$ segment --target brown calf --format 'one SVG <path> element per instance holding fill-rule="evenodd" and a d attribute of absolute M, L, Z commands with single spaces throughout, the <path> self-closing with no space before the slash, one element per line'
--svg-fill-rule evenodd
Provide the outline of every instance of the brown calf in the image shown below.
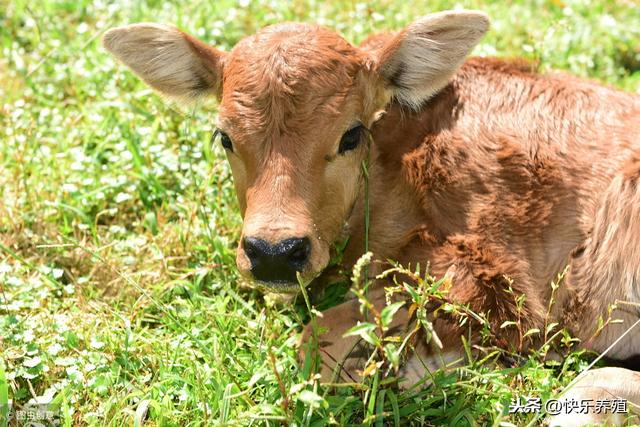
<path fill-rule="evenodd" d="M 354 261 L 364 250 L 362 163 L 367 156 L 367 130 L 372 136 L 370 178 L 370 247 L 376 257 L 414 264 L 429 262 L 432 275 L 453 275 L 449 297 L 487 315 L 496 326 L 517 316 L 514 297 L 505 293 L 511 279 L 514 293 L 526 295 L 522 327 L 543 329 L 551 291 L 549 284 L 567 265 L 569 270 L 550 315 L 582 340 L 582 345 L 602 352 L 640 317 L 640 306 L 620 303 L 613 315 L 624 322 L 610 325 L 594 337 L 597 321 L 615 301 L 640 302 L 640 98 L 563 74 L 539 75 L 526 64 L 479 58 L 462 61 L 488 29 L 488 19 L 480 12 L 443 12 L 421 18 L 399 33 L 374 36 L 356 48 L 330 30 L 307 24 L 273 25 L 239 42 L 230 53 L 219 51 L 170 26 L 141 23 L 108 31 L 104 46 L 148 83 L 167 96 L 184 100 L 213 95 L 219 99 L 218 138 L 226 149 L 245 223 L 236 261 L 241 273 L 271 290 L 294 292 L 297 272 L 307 281 L 319 275 L 329 263 L 331 244 L 349 235 L 346 260 Z M 330 309 L 320 321 L 328 332 L 320 338 L 328 373 L 334 361 L 346 357 L 345 374 L 352 376 L 363 360 L 348 353 L 357 338 L 342 339 L 342 334 L 360 318 L 356 301 Z M 458 356 L 460 331 L 454 320 L 440 318 L 433 323 L 444 344 L 445 361 Z M 405 375 L 415 382 L 434 363 L 433 350 L 423 345 L 405 367 Z M 640 355 L 639 329 L 630 331 L 608 354 L 620 360 Z M 496 329 L 503 343 L 516 338 L 512 328 Z M 384 304 L 384 293 L 380 287 L 372 293 L 377 304 Z"/>

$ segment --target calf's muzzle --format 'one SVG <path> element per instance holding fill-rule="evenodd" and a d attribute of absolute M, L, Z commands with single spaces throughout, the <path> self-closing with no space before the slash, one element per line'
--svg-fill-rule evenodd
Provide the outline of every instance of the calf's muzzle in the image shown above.
<path fill-rule="evenodd" d="M 245 237 L 243 240 L 243 245 L 244 251 L 251 264 L 251 273 L 256 280 L 266 283 L 283 284 L 291 284 L 297 282 L 296 273 L 304 270 L 308 263 L 311 250 L 311 243 L 309 237 L 295 238 L 289 238 L 273 244 L 259 238 Z"/>

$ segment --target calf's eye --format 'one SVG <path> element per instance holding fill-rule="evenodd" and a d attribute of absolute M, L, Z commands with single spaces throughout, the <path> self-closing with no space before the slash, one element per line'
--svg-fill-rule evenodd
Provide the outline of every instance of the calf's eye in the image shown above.
<path fill-rule="evenodd" d="M 224 148 L 233 152 L 233 145 L 231 140 L 229 136 L 224 132 L 219 129 L 216 129 L 212 137 L 212 141 L 216 139 L 217 138 L 219 139 L 221 144 Z"/>
<path fill-rule="evenodd" d="M 343 135 L 340 142 L 339 147 L 338 153 L 341 154 L 354 149 L 358 146 L 362 139 L 362 132 L 364 128 L 363 124 L 359 124 L 346 131 Z"/>

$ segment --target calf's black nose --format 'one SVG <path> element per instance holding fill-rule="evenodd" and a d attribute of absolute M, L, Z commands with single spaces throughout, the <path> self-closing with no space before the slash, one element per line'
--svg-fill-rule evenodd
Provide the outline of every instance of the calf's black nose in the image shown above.
<path fill-rule="evenodd" d="M 302 271 L 308 262 L 311 248 L 311 244 L 309 238 L 305 237 L 301 238 L 288 238 L 273 245 L 261 239 L 249 237 L 243 238 L 243 245 L 244 251 L 251 263 L 251 271 L 255 279 L 265 282 L 296 283 L 297 281 L 296 272 Z"/>

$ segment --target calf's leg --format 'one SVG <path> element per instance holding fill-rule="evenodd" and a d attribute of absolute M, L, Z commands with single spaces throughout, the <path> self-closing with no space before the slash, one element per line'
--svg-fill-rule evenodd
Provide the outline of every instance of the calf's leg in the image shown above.
<path fill-rule="evenodd" d="M 359 322 L 365 322 L 364 317 L 360 311 L 360 302 L 356 299 L 351 299 L 339 305 L 324 311 L 320 317 L 316 318 L 315 324 L 312 322 L 306 325 L 302 337 L 302 352 L 314 351 L 307 346 L 313 345 L 314 335 L 317 342 L 317 348 L 320 364 L 318 371 L 321 375 L 324 382 L 338 381 L 343 382 L 358 382 L 362 379 L 358 373 L 365 368 L 365 364 L 370 354 L 370 347 L 358 336 L 342 337 L 345 333 Z M 384 287 L 376 286 L 370 290 L 368 298 L 377 309 L 382 309 L 385 305 Z M 395 323 L 392 327 L 400 327 L 400 318 L 407 319 L 407 313 L 402 311 L 396 315 Z"/>
<path fill-rule="evenodd" d="M 621 368 L 607 367 L 587 371 L 579 375 L 573 384 L 568 387 L 559 400 L 563 404 L 562 407 L 568 407 L 569 401 L 587 402 L 591 405 L 589 410 L 583 413 L 578 411 L 563 412 L 551 415 L 547 421 L 550 427 L 577 427 L 587 425 L 636 425 L 640 420 L 640 373 Z M 596 409 L 597 402 L 602 402 L 600 410 Z"/>
<path fill-rule="evenodd" d="M 607 358 L 622 361 L 635 361 L 634 369 L 639 369 L 640 347 L 640 274 L 640 152 L 631 157 L 620 173 L 616 176 L 603 196 L 594 219 L 593 231 L 583 246 L 574 253 L 565 282 L 566 287 L 560 295 L 557 307 L 562 311 L 558 314 L 565 324 L 581 341 L 581 345 L 599 352 L 606 352 Z M 584 414 L 559 414 L 548 419 L 550 426 L 576 426 L 590 424 L 622 425 L 630 414 L 635 414 L 635 422 L 640 421 L 637 416 L 640 405 L 640 373 L 618 367 L 608 367 L 587 371 L 579 376 L 575 384 L 566 391 L 561 400 L 574 399 L 578 401 L 625 400 L 628 412 L 620 413 L 590 411 Z M 598 318 L 602 320 L 603 327 L 598 327 Z M 617 308 L 610 310 L 613 303 Z"/>
<path fill-rule="evenodd" d="M 362 380 L 361 374 L 371 353 L 371 347 L 358 336 L 342 337 L 345 333 L 359 322 L 366 321 L 360 310 L 360 304 L 357 299 L 353 299 L 325 311 L 316 319 L 315 326 L 317 333 L 317 349 L 320 362 L 319 371 L 323 382 L 358 382 Z M 404 379 L 401 386 L 410 386 L 424 377 L 427 371 L 435 370 L 442 367 L 453 359 L 453 354 L 447 353 L 443 355 L 432 343 L 428 344 L 419 338 L 415 350 L 401 369 L 400 376 Z M 409 333 L 413 325 L 406 304 L 395 315 L 386 335 L 405 336 Z M 386 303 L 383 283 L 378 283 L 369 290 L 368 298 L 378 311 L 382 310 Z M 311 322 L 305 327 L 302 338 L 302 357 L 308 351 L 314 351 L 308 347 L 313 340 L 314 326 Z M 459 351 L 455 353 L 456 358 L 461 358 L 463 352 Z"/>
<path fill-rule="evenodd" d="M 602 353 L 630 328 L 634 327 L 607 352 L 607 357 L 622 360 L 640 356 L 640 325 L 633 326 L 640 317 L 640 152 L 627 161 L 626 165 L 614 179 L 605 193 L 595 216 L 592 233 L 583 246 L 574 254 L 566 280 L 566 289 L 561 293 L 558 308 L 563 311 L 558 315 L 564 319 L 564 324 L 581 340 L 583 345 Z M 597 327 L 599 317 L 606 323 L 610 317 L 611 321 L 599 331 Z M 615 303 L 617 308 L 609 313 L 609 307 Z"/>

